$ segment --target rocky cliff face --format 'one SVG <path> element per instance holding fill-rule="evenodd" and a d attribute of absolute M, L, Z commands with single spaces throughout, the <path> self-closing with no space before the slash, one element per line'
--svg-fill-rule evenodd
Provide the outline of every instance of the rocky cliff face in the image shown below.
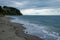
<path fill-rule="evenodd" d="M 21 10 L 16 9 L 16 8 L 4 6 L 2 8 L 0 5 L 0 15 L 21 15 L 23 14 L 19 11 Z"/>

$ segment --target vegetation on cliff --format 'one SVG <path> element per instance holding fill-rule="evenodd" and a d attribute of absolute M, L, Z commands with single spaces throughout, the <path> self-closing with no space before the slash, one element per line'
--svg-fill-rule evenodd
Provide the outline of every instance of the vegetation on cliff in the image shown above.
<path fill-rule="evenodd" d="M 23 14 L 19 11 L 21 10 L 16 9 L 16 8 L 4 6 L 2 8 L 0 5 L 0 15 L 21 15 Z"/>

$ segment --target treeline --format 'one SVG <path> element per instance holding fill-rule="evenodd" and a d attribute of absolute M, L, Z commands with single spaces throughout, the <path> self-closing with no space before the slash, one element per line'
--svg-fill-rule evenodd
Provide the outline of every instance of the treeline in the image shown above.
<path fill-rule="evenodd" d="M 4 7 L 0 6 L 0 15 L 22 15 L 22 12 L 21 14 L 20 10 L 17 9 L 12 7 L 2 6 Z"/>

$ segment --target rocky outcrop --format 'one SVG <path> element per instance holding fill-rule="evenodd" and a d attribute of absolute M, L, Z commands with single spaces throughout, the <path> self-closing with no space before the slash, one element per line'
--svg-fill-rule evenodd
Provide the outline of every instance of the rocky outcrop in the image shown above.
<path fill-rule="evenodd" d="M 16 9 L 16 8 L 4 6 L 2 8 L 0 5 L 0 15 L 21 15 L 23 14 L 19 11 L 21 10 Z"/>

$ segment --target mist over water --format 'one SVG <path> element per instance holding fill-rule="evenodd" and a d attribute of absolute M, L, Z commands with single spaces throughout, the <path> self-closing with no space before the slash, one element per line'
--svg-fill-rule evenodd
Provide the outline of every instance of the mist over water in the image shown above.
<path fill-rule="evenodd" d="M 28 32 L 27 34 L 29 34 L 37 36 L 44 39 L 45 40 L 60 40 L 60 16 L 10 16 L 16 19 L 12 19 L 11 22 L 21 23 L 25 25 L 22 26 L 26 27 L 25 31 L 24 29 L 25 33 Z"/>

